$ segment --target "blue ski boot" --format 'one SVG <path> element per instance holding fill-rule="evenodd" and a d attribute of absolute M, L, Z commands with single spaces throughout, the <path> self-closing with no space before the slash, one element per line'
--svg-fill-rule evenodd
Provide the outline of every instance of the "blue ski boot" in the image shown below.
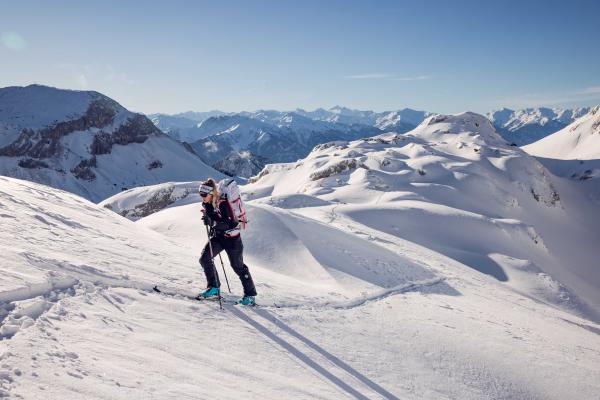
<path fill-rule="evenodd" d="M 245 296 L 237 302 L 237 304 L 249 306 L 255 306 L 256 304 L 255 300 L 255 296 Z"/>
<path fill-rule="evenodd" d="M 198 299 L 218 299 L 220 296 L 220 289 L 215 287 L 208 287 L 205 291 L 197 296 Z"/>

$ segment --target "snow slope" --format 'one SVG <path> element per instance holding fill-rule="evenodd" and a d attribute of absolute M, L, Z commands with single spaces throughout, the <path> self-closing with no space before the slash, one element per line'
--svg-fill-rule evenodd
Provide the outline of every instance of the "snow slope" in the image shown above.
<path fill-rule="evenodd" d="M 163 134 L 144 116 L 130 112 L 111 99 L 97 92 L 63 90 L 37 85 L 24 87 L 0 88 L 0 174 L 33 181 L 70 191 L 97 202 L 126 188 L 169 181 L 184 181 L 204 179 L 208 175 L 222 175 L 201 161 L 199 157 L 180 143 Z"/>
<path fill-rule="evenodd" d="M 583 116 L 565 128 L 532 144 L 523 147 L 523 149 L 529 153 L 538 157 L 551 158 L 566 160 L 568 159 L 589 160 L 596 160 L 600 159 L 600 106 L 596 106 Z"/>
<path fill-rule="evenodd" d="M 553 180 L 565 198 L 569 196 L 570 203 L 565 205 L 565 209 L 573 216 L 582 234 L 578 235 L 584 241 L 588 241 L 594 250 L 590 252 L 583 252 L 578 241 L 564 248 L 565 258 L 569 257 L 572 263 L 579 263 L 584 267 L 579 273 L 581 280 L 593 286 L 599 282 L 598 259 L 598 252 L 594 246 L 600 239 L 598 228 L 600 224 L 600 153 L 600 107 L 596 106 L 586 115 L 580 118 L 564 129 L 523 148 L 538 160 L 551 172 Z M 557 235 L 568 237 L 572 234 L 561 229 Z M 595 288 L 595 293 L 600 297 L 599 291 Z"/>
<path fill-rule="evenodd" d="M 486 118 L 471 112 L 452 116 L 431 116 L 414 130 L 404 135 L 387 134 L 352 142 L 335 142 L 317 146 L 309 156 L 295 163 L 269 165 L 244 188 L 250 198 L 269 203 L 288 196 L 306 195 L 337 204 L 329 209 L 303 208 L 303 214 L 311 217 L 349 220 L 432 249 L 476 270 L 489 275 L 518 291 L 567 309 L 576 310 L 594 319 L 600 317 L 600 275 L 596 270 L 598 227 L 581 223 L 580 210 L 586 209 L 588 203 L 569 192 L 559 193 L 550 175 L 540 163 L 518 148 L 510 146 L 499 136 Z"/>
<path fill-rule="evenodd" d="M 524 146 L 523 150 L 536 157 L 565 187 L 565 191 L 575 196 L 579 196 L 583 199 L 577 203 L 577 209 L 581 215 L 580 224 L 591 226 L 600 222 L 597 211 L 600 204 L 600 106 L 596 106 L 586 115 L 577 120 L 567 127 L 560 131 L 528 146 Z"/>
<path fill-rule="evenodd" d="M 102 201 L 98 204 L 127 218 L 134 221 L 152 214 L 168 207 L 185 204 L 192 202 L 200 202 L 200 197 L 198 191 L 201 181 L 193 182 L 172 182 L 156 185 L 138 187 L 124 191 Z"/>
<path fill-rule="evenodd" d="M 521 146 L 532 143 L 558 131 L 574 121 L 576 119 L 586 114 L 591 109 L 586 107 L 573 109 L 549 108 L 540 107 L 542 108 L 530 108 L 519 110 L 513 110 L 505 108 L 495 111 L 486 114 L 500 134 L 508 141 Z"/>
<path fill-rule="evenodd" d="M 251 201 L 249 230 L 245 232 L 246 259 L 258 284 L 260 308 L 250 309 L 227 306 L 221 312 L 216 303 L 197 303 L 182 297 L 153 294 L 148 289 L 156 283 L 169 290 L 192 293 L 204 284 L 196 261 L 205 238 L 197 203 L 168 208 L 134 223 L 74 195 L 26 181 L 0 177 L 0 203 L 3 226 L 0 241 L 3 251 L 1 298 L 0 391 L 4 397 L 34 399 L 69 398 L 217 398 L 306 399 L 424 399 L 534 399 L 593 398 L 599 391 L 600 326 L 524 295 L 437 252 L 346 218 L 324 221 L 302 215 L 308 210 L 323 211 L 332 204 L 307 195 Z M 240 293 L 240 285 L 230 271 L 229 275 L 234 293 Z"/>

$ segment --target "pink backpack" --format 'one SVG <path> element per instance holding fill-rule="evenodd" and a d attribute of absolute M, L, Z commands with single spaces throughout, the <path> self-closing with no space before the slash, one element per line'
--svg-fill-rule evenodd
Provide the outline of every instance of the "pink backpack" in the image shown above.
<path fill-rule="evenodd" d="M 241 227 L 245 230 L 247 222 L 247 216 L 245 206 L 242 200 L 238 186 L 234 179 L 228 178 L 222 180 L 218 182 L 217 187 L 220 194 L 221 192 L 221 197 L 227 200 L 233 212 L 234 217 L 237 222 L 241 223 Z"/>

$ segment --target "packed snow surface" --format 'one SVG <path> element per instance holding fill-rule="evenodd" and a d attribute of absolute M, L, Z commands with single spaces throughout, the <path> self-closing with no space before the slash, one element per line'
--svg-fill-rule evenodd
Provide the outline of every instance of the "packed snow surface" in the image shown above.
<path fill-rule="evenodd" d="M 534 143 L 523 147 L 524 150 L 531 154 L 539 157 L 552 158 L 566 160 L 570 159 L 589 160 L 596 160 L 600 159 L 600 106 L 597 106 L 588 113 L 563 129 Z"/>

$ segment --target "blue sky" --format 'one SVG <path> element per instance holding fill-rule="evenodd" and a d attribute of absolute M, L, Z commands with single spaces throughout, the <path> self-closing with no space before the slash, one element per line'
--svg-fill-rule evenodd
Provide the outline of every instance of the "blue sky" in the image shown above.
<path fill-rule="evenodd" d="M 219 110 L 227 111 L 331 107 L 336 105 L 381 111 L 408 107 L 449 114 L 468 110 L 484 112 L 504 106 L 515 108 L 538 106 L 576 106 L 600 104 L 600 1 L 353 1 L 188 1 L 150 2 L 105 0 L 100 2 L 58 1 L 0 1 L 0 87 L 38 83 L 64 88 L 97 90 L 111 97 L 129 109 L 144 113 Z"/>

